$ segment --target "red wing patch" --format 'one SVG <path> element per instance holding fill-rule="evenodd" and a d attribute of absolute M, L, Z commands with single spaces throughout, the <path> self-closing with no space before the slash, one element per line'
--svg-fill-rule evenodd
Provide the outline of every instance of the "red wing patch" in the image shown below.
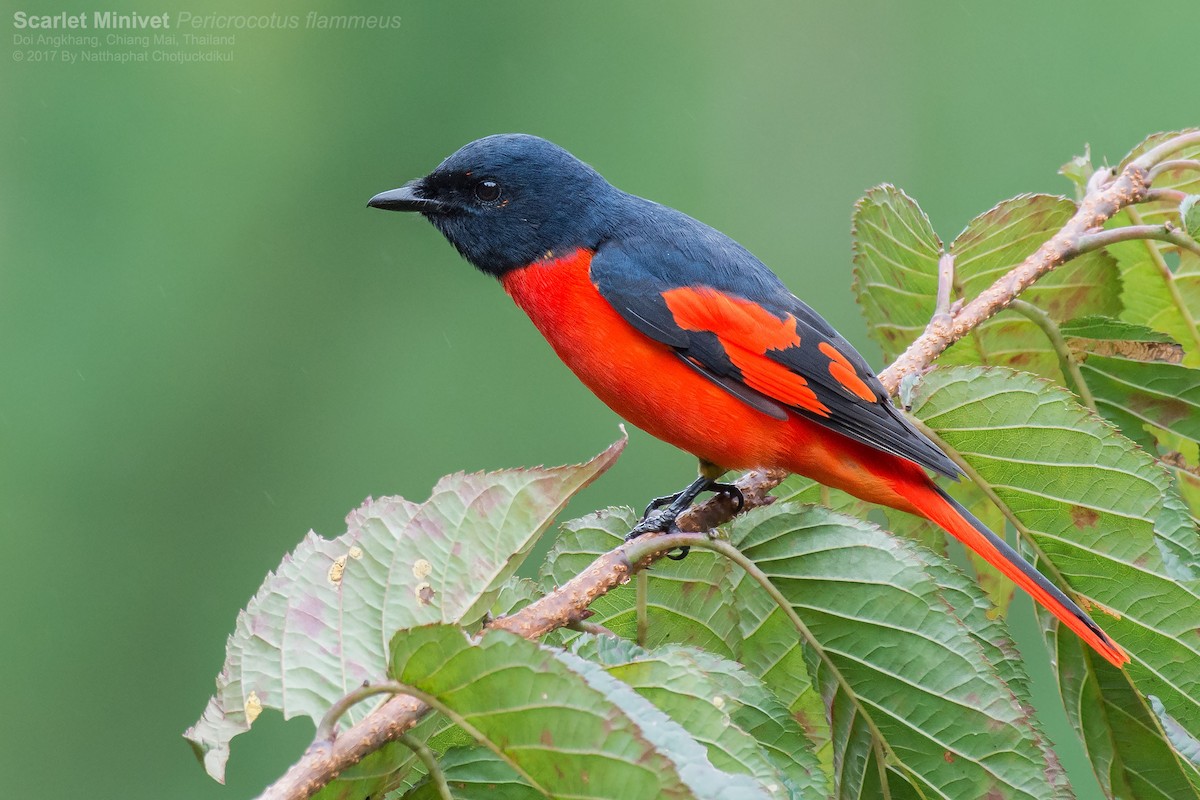
<path fill-rule="evenodd" d="M 832 361 L 829 366 L 830 374 L 840 385 L 866 402 L 875 403 L 878 399 L 876 395 L 857 373 L 848 359 L 832 345 L 827 342 L 821 342 L 817 348 Z"/>
<path fill-rule="evenodd" d="M 803 376 L 766 356 L 766 352 L 800 346 L 801 340 L 794 317 L 789 314 L 781 319 L 752 301 L 728 295 L 710 288 L 681 287 L 663 292 L 662 296 L 676 324 L 683 330 L 714 333 L 730 360 L 741 373 L 742 382 L 756 391 L 787 405 L 800 408 L 821 416 L 829 416 L 830 410 L 819 399 Z"/>

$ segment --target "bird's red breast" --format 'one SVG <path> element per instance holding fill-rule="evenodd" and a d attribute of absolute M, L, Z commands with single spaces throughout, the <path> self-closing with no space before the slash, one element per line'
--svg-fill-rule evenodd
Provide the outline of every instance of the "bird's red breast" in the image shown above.
<path fill-rule="evenodd" d="M 925 479 L 917 465 L 868 447 L 792 413 L 782 421 L 752 407 L 693 370 L 666 345 L 638 332 L 605 300 L 589 277 L 592 252 L 581 248 L 569 254 L 510 271 L 501 278 L 504 287 L 576 376 L 616 413 L 652 435 L 712 463 L 728 468 L 781 467 L 905 510 L 912 504 L 895 489 L 896 480 Z M 751 386 L 770 397 L 817 411 L 823 407 L 802 377 L 763 357 L 766 350 L 797 344 L 797 334 L 786 323 L 748 301 L 730 297 L 707 303 L 697 302 L 710 289 L 682 287 L 668 294 L 667 301 L 680 325 L 727 332 L 729 352 Z M 732 344 L 739 341 L 757 342 L 757 348 Z"/>

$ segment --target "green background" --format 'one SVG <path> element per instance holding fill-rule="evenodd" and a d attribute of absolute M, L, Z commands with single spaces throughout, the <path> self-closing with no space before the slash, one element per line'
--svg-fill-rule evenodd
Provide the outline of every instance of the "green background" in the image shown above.
<path fill-rule="evenodd" d="M 1021 192 L 1070 190 L 1054 170 L 1085 144 L 1114 161 L 1148 132 L 1197 124 L 1193 1 L 1139 7 L 1118 2 L 894 3 L 371 3 L 280 7 L 256 1 L 246 4 L 114 4 L 119 12 L 400 14 L 401 28 L 388 31 L 237 31 L 230 64 L 68 64 L 19 61 L 9 31 L 15 5 L 3 5 L 0 308 L 0 528 L 5 562 L 0 587 L 0 773 L 4 797 L 246 798 L 280 773 L 309 740 L 311 724 L 266 714 L 234 746 L 227 790 L 208 780 L 179 735 L 204 709 L 237 611 L 309 527 L 332 537 L 364 496 L 397 493 L 419 500 L 444 472 L 583 460 L 617 437 L 617 419 L 575 381 L 497 286 L 468 267 L 422 219 L 365 209 L 369 196 L 426 172 L 460 144 L 496 131 L 537 132 L 571 149 L 622 188 L 676 206 L 738 238 L 877 361 L 850 297 L 849 219 L 853 202 L 868 186 L 890 180 L 918 199 L 946 240 L 992 203 Z M 690 458 L 635 431 L 623 461 L 573 507 L 578 512 L 674 490 L 694 474 Z M 1083 798 L 1098 792 L 1044 682 L 1036 699 Z M 1018 635 L 1026 652 L 1040 648 L 1023 601 Z M 43 2 L 37 13 L 85 10 Z"/>

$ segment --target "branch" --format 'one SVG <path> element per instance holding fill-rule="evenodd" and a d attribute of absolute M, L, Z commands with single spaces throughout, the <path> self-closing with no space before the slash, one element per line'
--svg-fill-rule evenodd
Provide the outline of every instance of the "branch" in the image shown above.
<path fill-rule="evenodd" d="M 939 265 L 939 308 L 926 331 L 878 377 L 893 396 L 905 376 L 922 372 L 945 349 L 1005 307 L 1043 275 L 1080 254 L 1085 238 L 1124 208 L 1146 200 L 1149 189 L 1148 173 L 1181 149 L 1200 143 L 1200 131 L 1190 131 L 1159 144 L 1128 164 L 1119 174 L 1097 173 L 1072 219 L 1027 259 L 955 313 L 948 297 L 954 262 L 947 257 Z M 534 640 L 557 628 L 580 625 L 590 614 L 588 605 L 680 545 L 679 534 L 649 534 L 603 554 L 575 578 L 516 613 L 494 621 L 491 625 Z M 332 741 L 315 742 L 288 772 L 260 796 L 260 800 L 304 800 L 313 796 L 343 771 L 387 743 L 402 738 L 431 708 L 412 696 L 400 694 L 387 701 Z M 708 531 L 734 518 L 734 503 L 725 495 L 718 495 L 689 510 L 679 521 L 681 531 Z M 787 476 L 781 470 L 757 470 L 746 473 L 736 483 L 745 498 L 745 509 L 768 505 L 773 499 L 768 493 Z"/>

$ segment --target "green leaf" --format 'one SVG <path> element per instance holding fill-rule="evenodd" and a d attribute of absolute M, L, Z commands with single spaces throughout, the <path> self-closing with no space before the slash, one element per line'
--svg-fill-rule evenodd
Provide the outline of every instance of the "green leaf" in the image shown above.
<path fill-rule="evenodd" d="M 1131 323 L 1115 318 L 1102 315 L 1087 315 L 1063 322 L 1059 328 L 1065 338 L 1075 338 L 1102 341 L 1143 342 L 1177 344 L 1170 336 L 1145 326 Z"/>
<path fill-rule="evenodd" d="M 974 586 L 938 556 L 866 523 L 822 508 L 775 505 L 749 513 L 732 524 L 731 541 L 768 576 L 806 628 L 802 637 L 777 606 L 764 615 L 759 584 L 746 577 L 738 577 L 737 602 L 751 613 L 743 613 L 747 664 L 760 665 L 764 653 L 776 659 L 801 650 L 824 699 L 832 730 L 836 797 L 880 797 L 885 783 L 897 796 L 1043 798 L 1069 796 L 1055 759 L 1026 706 L 1026 678 L 1000 622 L 987 618 L 988 602 Z M 763 679 L 770 689 L 781 675 L 768 670 Z"/>
<path fill-rule="evenodd" d="M 825 777 L 805 735 L 782 703 L 740 665 L 698 649 L 670 646 L 648 651 L 628 641 L 612 637 L 584 637 L 574 652 L 603 666 L 612 675 L 626 683 L 685 728 L 708 749 L 710 761 L 720 769 L 753 775 L 762 783 L 787 787 L 787 797 L 828 797 Z"/>
<path fill-rule="evenodd" d="M 517 612 L 542 596 L 537 584 L 525 577 L 513 576 L 502 585 L 489 611 L 489 615 L 493 617 L 507 616 Z"/>
<path fill-rule="evenodd" d="M 886 184 L 872 189 L 856 204 L 852 225 L 855 297 L 868 323 L 868 334 L 881 346 L 886 360 L 891 360 L 925 329 L 936 303 L 938 260 L 943 248 L 927 217 L 914 200 L 894 186 Z"/>
<path fill-rule="evenodd" d="M 1180 800 L 1199 797 L 1186 767 L 1165 737 L 1162 729 L 1124 673 L 1092 655 L 1088 646 L 1064 626 L 1057 625 L 1051 615 L 1039 613 L 1039 617 L 1055 669 L 1064 706 L 1071 724 L 1080 732 L 1091 766 L 1107 796 L 1133 800 Z"/>
<path fill-rule="evenodd" d="M 1081 198 L 1085 195 L 1088 182 L 1095 171 L 1091 158 L 1090 145 L 1085 144 L 1084 154 L 1074 157 L 1059 168 L 1058 173 L 1066 178 L 1075 185 L 1077 197 Z"/>
<path fill-rule="evenodd" d="M 1200 441 L 1200 370 L 1170 363 L 1141 361 L 1128 358 L 1088 355 L 1079 368 L 1095 398 L 1097 410 L 1119 427 L 1125 434 L 1152 453 L 1156 452 L 1155 428 L 1165 429 L 1193 441 Z"/>
<path fill-rule="evenodd" d="M 1146 326 L 1169 335 L 1185 348 L 1183 364 L 1200 368 L 1200 331 L 1196 319 L 1200 312 L 1200 258 L 1187 251 L 1178 254 L 1178 266 L 1173 269 L 1167 258 L 1173 256 L 1170 245 L 1149 240 L 1134 240 L 1110 245 L 1106 248 L 1117 260 L 1121 270 L 1123 289 L 1121 297 L 1124 308 L 1120 316 L 1125 321 Z M 1115 220 L 1114 225 L 1130 223 L 1125 215 Z"/>
<path fill-rule="evenodd" d="M 1156 526 L 1173 491 L 1168 475 L 1148 455 L 1076 403 L 1067 392 L 1032 376 L 1001 369 L 956 368 L 933 370 L 918 387 L 914 412 L 968 462 L 1045 557 L 1040 566 L 1070 586 L 1086 606 L 1109 612 L 1096 614 L 1099 622 L 1133 657 L 1126 673 L 1142 695 L 1157 694 L 1171 714 L 1190 731 L 1200 730 L 1200 631 L 1195 613 L 1200 601 L 1200 582 L 1188 580 L 1163 555 L 1172 549 L 1190 559 L 1200 552 L 1200 538 L 1189 520 L 1176 525 L 1167 535 Z"/>
<path fill-rule="evenodd" d="M 772 631 L 778 635 L 759 638 L 747 652 L 739 630 L 739 617 L 751 612 L 742 604 L 734 602 L 732 576 L 737 570 L 727 560 L 707 551 L 693 550 L 683 562 L 657 561 L 647 578 L 647 647 L 669 644 L 689 645 L 742 662 L 758 678 L 770 672 L 772 689 L 804 730 L 808 740 L 816 743 L 818 755 L 826 766 L 831 763 L 828 728 L 820 698 L 809 683 L 803 658 L 796 646 L 794 630 L 786 620 Z M 637 517 L 631 509 L 609 509 L 563 524 L 560 536 L 543 565 L 542 584 L 547 590 L 580 572 L 598 555 L 619 543 Z M 618 587 L 592 603 L 590 621 L 600 623 L 627 639 L 637 639 L 635 586 Z M 759 611 L 774 609 L 775 605 L 762 594 L 749 598 Z"/>
<path fill-rule="evenodd" d="M 340 698 L 363 683 L 380 680 L 386 672 L 388 640 L 396 630 L 436 621 L 478 621 L 540 536 L 573 495 L 612 465 L 625 445 L 623 439 L 583 465 L 452 475 L 440 480 L 428 501 L 416 504 L 395 496 L 367 502 L 347 517 L 348 532 L 330 541 L 311 532 L 271 575 L 241 613 L 228 644 L 225 664 L 203 717 L 185 734 L 212 777 L 222 781 L 231 738 L 247 730 L 263 708 L 279 709 L 287 719 L 301 714 L 317 720 Z M 367 712 L 361 704 L 348 714 L 350 721 Z"/>
<path fill-rule="evenodd" d="M 393 640 L 391 675 L 496 753 L 528 783 L 546 796 L 584 798 L 672 797 L 734 800 L 769 797 L 764 788 L 748 776 L 724 772 L 711 764 L 704 748 L 667 715 L 600 667 L 569 652 L 558 651 L 501 630 L 489 630 L 475 643 L 461 629 L 446 625 L 432 625 L 399 632 Z"/>
<path fill-rule="evenodd" d="M 1177 750 L 1193 767 L 1200 768 L 1200 740 L 1182 728 L 1167 712 L 1157 697 L 1151 696 L 1149 698 L 1152 709 L 1163 725 L 1170 740 Z"/>
<path fill-rule="evenodd" d="M 1179 213 L 1183 228 L 1192 239 L 1200 239 L 1200 203 L 1200 195 L 1189 194 L 1180 202 Z"/>
<path fill-rule="evenodd" d="M 738 611 L 730 601 L 728 575 L 732 568 L 727 560 L 710 552 L 694 551 L 683 561 L 661 560 L 654 565 L 649 575 L 647 599 L 648 639 L 642 644 L 652 647 L 667 643 L 692 645 L 726 657 L 732 657 Z M 580 573 L 599 555 L 620 544 L 638 519 L 632 509 L 610 508 L 564 524 L 542 567 L 542 588 L 547 591 Z M 593 613 L 589 620 L 603 625 L 624 638 L 637 639 L 636 587 L 631 583 L 597 599 L 590 607 Z"/>
<path fill-rule="evenodd" d="M 498 755 L 487 748 L 475 746 L 449 748 L 439 759 L 439 763 L 455 800 L 540 800 L 546 796 L 533 787 Z M 433 783 L 426 777 L 402 795 L 403 800 L 441 800 Z"/>

